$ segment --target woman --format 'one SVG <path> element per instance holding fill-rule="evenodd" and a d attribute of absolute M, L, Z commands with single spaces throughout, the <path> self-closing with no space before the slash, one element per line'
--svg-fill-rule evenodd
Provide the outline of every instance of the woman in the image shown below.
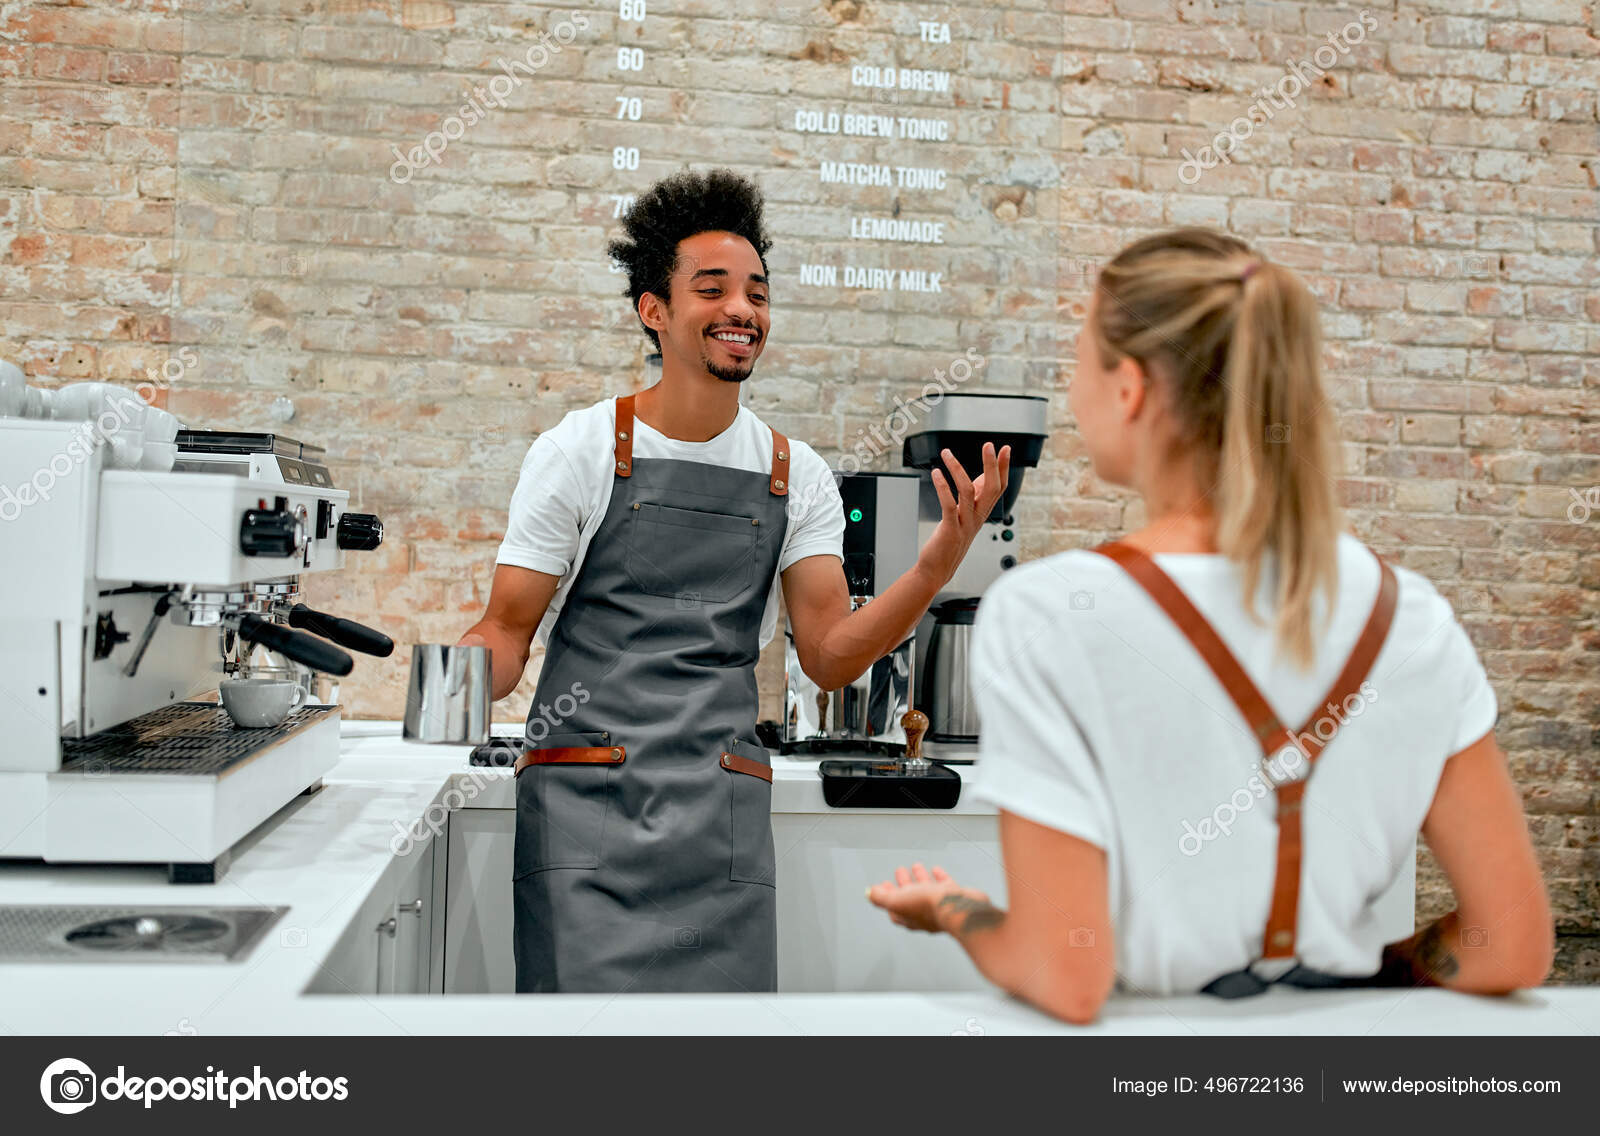
<path fill-rule="evenodd" d="M 1515 787 L 1492 733 L 1497 705 L 1474 650 L 1447 603 L 1422 576 L 1386 566 L 1342 529 L 1335 477 L 1336 424 L 1319 379 L 1318 311 L 1304 284 L 1236 239 L 1194 228 L 1146 238 L 1125 249 L 1103 270 L 1080 332 L 1069 402 L 1096 475 L 1143 498 L 1145 525 L 1104 549 L 1062 553 L 1011 571 L 986 593 L 975 627 L 973 683 L 983 727 L 973 792 L 998 806 L 1010 909 L 919 864 L 868 891 L 899 925 L 954 934 L 989 980 L 1068 1022 L 1093 1021 L 1116 978 L 1143 994 L 1254 994 L 1274 979 L 1302 986 L 1409 983 L 1494 994 L 1541 983 L 1552 959 L 1552 920 Z M 1409 939 L 1385 946 L 1371 905 L 1400 872 L 1419 829 L 1453 886 L 1459 907 Z"/>

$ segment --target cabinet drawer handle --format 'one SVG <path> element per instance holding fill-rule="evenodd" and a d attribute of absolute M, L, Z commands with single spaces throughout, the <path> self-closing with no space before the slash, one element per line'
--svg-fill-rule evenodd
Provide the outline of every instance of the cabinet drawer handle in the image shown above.
<path fill-rule="evenodd" d="M 423 911 L 424 902 L 422 898 L 418 898 L 410 902 L 397 905 L 397 914 L 411 914 L 420 917 Z"/>
<path fill-rule="evenodd" d="M 398 924 L 397 918 L 391 917 L 380 923 L 376 929 L 379 934 L 385 934 L 392 938 L 396 936 Z"/>

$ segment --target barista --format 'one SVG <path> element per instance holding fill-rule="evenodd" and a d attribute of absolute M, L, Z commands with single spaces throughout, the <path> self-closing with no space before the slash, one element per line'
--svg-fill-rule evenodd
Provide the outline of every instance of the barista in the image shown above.
<path fill-rule="evenodd" d="M 809 445 L 787 439 L 740 404 L 740 390 L 765 347 L 772 323 L 762 200 L 755 186 L 726 170 L 673 175 L 641 194 L 608 252 L 628 273 L 628 294 L 646 335 L 662 354 L 662 378 L 650 388 L 574 411 L 532 444 L 515 492 L 486 615 L 460 641 L 492 648 L 494 697 L 507 697 L 521 680 L 536 631 L 547 647 L 518 764 L 514 885 L 517 988 L 520 992 L 771 991 L 776 985 L 775 862 L 770 819 L 771 765 L 756 736 L 758 653 L 775 629 L 779 580 L 801 667 L 824 690 L 844 686 L 907 637 L 958 565 L 1007 483 L 1010 450 L 986 447 L 976 481 L 945 451 L 948 474 L 932 474 L 943 517 L 911 570 L 854 613 L 841 563 L 843 515 L 833 476 Z"/>

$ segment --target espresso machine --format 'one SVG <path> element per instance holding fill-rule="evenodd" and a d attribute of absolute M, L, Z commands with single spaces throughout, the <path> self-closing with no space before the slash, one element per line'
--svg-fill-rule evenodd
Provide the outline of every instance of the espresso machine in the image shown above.
<path fill-rule="evenodd" d="M 899 753 L 906 740 L 901 718 L 911 707 L 914 658 L 913 637 L 909 637 L 851 683 L 834 691 L 821 690 L 802 670 L 791 631 L 786 633 L 786 690 L 780 749 L 783 754 Z M 913 567 L 916 557 L 917 476 L 911 473 L 835 472 L 845 516 L 843 563 L 853 612 Z"/>
<path fill-rule="evenodd" d="M 0 858 L 67 863 L 163 864 L 171 882 L 213 882 L 226 871 L 235 844 L 295 797 L 316 788 L 340 755 L 338 695 L 304 701 L 275 727 L 237 727 L 215 699 L 220 679 L 277 672 L 316 690 L 318 675 L 343 676 L 354 666 L 344 647 L 380 656 L 393 650 L 392 642 L 375 630 L 305 607 L 299 587 L 304 574 L 343 568 L 346 551 L 376 549 L 383 536 L 378 517 L 348 511 L 349 493 L 334 486 L 320 449 L 273 433 L 178 432 L 174 454 L 155 468 L 115 468 L 110 448 L 78 422 L 0 416 L 0 716 L 7 740 L 0 748 Z"/>
<path fill-rule="evenodd" d="M 983 444 L 1012 447 L 1007 487 L 949 583 L 942 589 L 915 630 L 915 705 L 928 716 L 927 748 L 943 762 L 965 763 L 975 759 L 978 728 L 968 667 L 971 635 L 983 592 L 1004 572 L 1018 563 L 1014 509 L 1027 470 L 1038 465 L 1047 435 L 1048 400 L 1041 396 L 981 393 L 951 393 L 931 407 L 922 428 L 904 438 L 902 455 L 904 466 L 920 471 L 917 532 L 918 550 L 930 539 L 943 514 L 930 472 L 944 468 L 941 452 L 948 448 L 970 478 L 976 479 L 983 471 Z"/>

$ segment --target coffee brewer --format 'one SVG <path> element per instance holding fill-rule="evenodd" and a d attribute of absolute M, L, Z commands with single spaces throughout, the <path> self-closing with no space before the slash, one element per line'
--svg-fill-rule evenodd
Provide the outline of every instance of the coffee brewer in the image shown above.
<path fill-rule="evenodd" d="M 236 843 L 298 794 L 317 787 L 339 756 L 339 708 L 318 698 L 303 702 L 275 727 L 239 728 L 213 699 L 221 676 L 242 677 L 269 671 L 315 687 L 313 673 L 348 675 L 353 661 L 341 646 L 385 656 L 394 644 L 375 630 L 307 608 L 299 599 L 302 574 L 342 568 L 345 551 L 374 549 L 383 537 L 378 517 L 347 511 L 349 493 L 334 486 L 320 449 L 276 435 L 180 431 L 170 469 L 111 468 L 110 447 L 83 422 L 0 416 L 0 709 L 7 740 L 0 748 L 0 856 L 53 862 L 162 864 L 173 882 L 213 882 L 225 871 Z"/>
<path fill-rule="evenodd" d="M 905 438 L 902 455 L 905 466 L 920 471 L 917 546 L 919 551 L 936 529 L 942 512 L 930 471 L 944 468 L 941 452 L 948 448 L 971 479 L 983 471 L 983 444 L 1012 447 L 1008 484 L 948 585 L 942 589 L 915 631 L 915 705 L 929 716 L 928 738 L 945 761 L 970 760 L 979 735 L 966 654 L 983 591 L 1019 560 L 1013 509 L 1021 490 L 1025 470 L 1038 465 L 1047 433 L 1048 400 L 1042 396 L 952 392 L 933 406 L 923 427 Z"/>

